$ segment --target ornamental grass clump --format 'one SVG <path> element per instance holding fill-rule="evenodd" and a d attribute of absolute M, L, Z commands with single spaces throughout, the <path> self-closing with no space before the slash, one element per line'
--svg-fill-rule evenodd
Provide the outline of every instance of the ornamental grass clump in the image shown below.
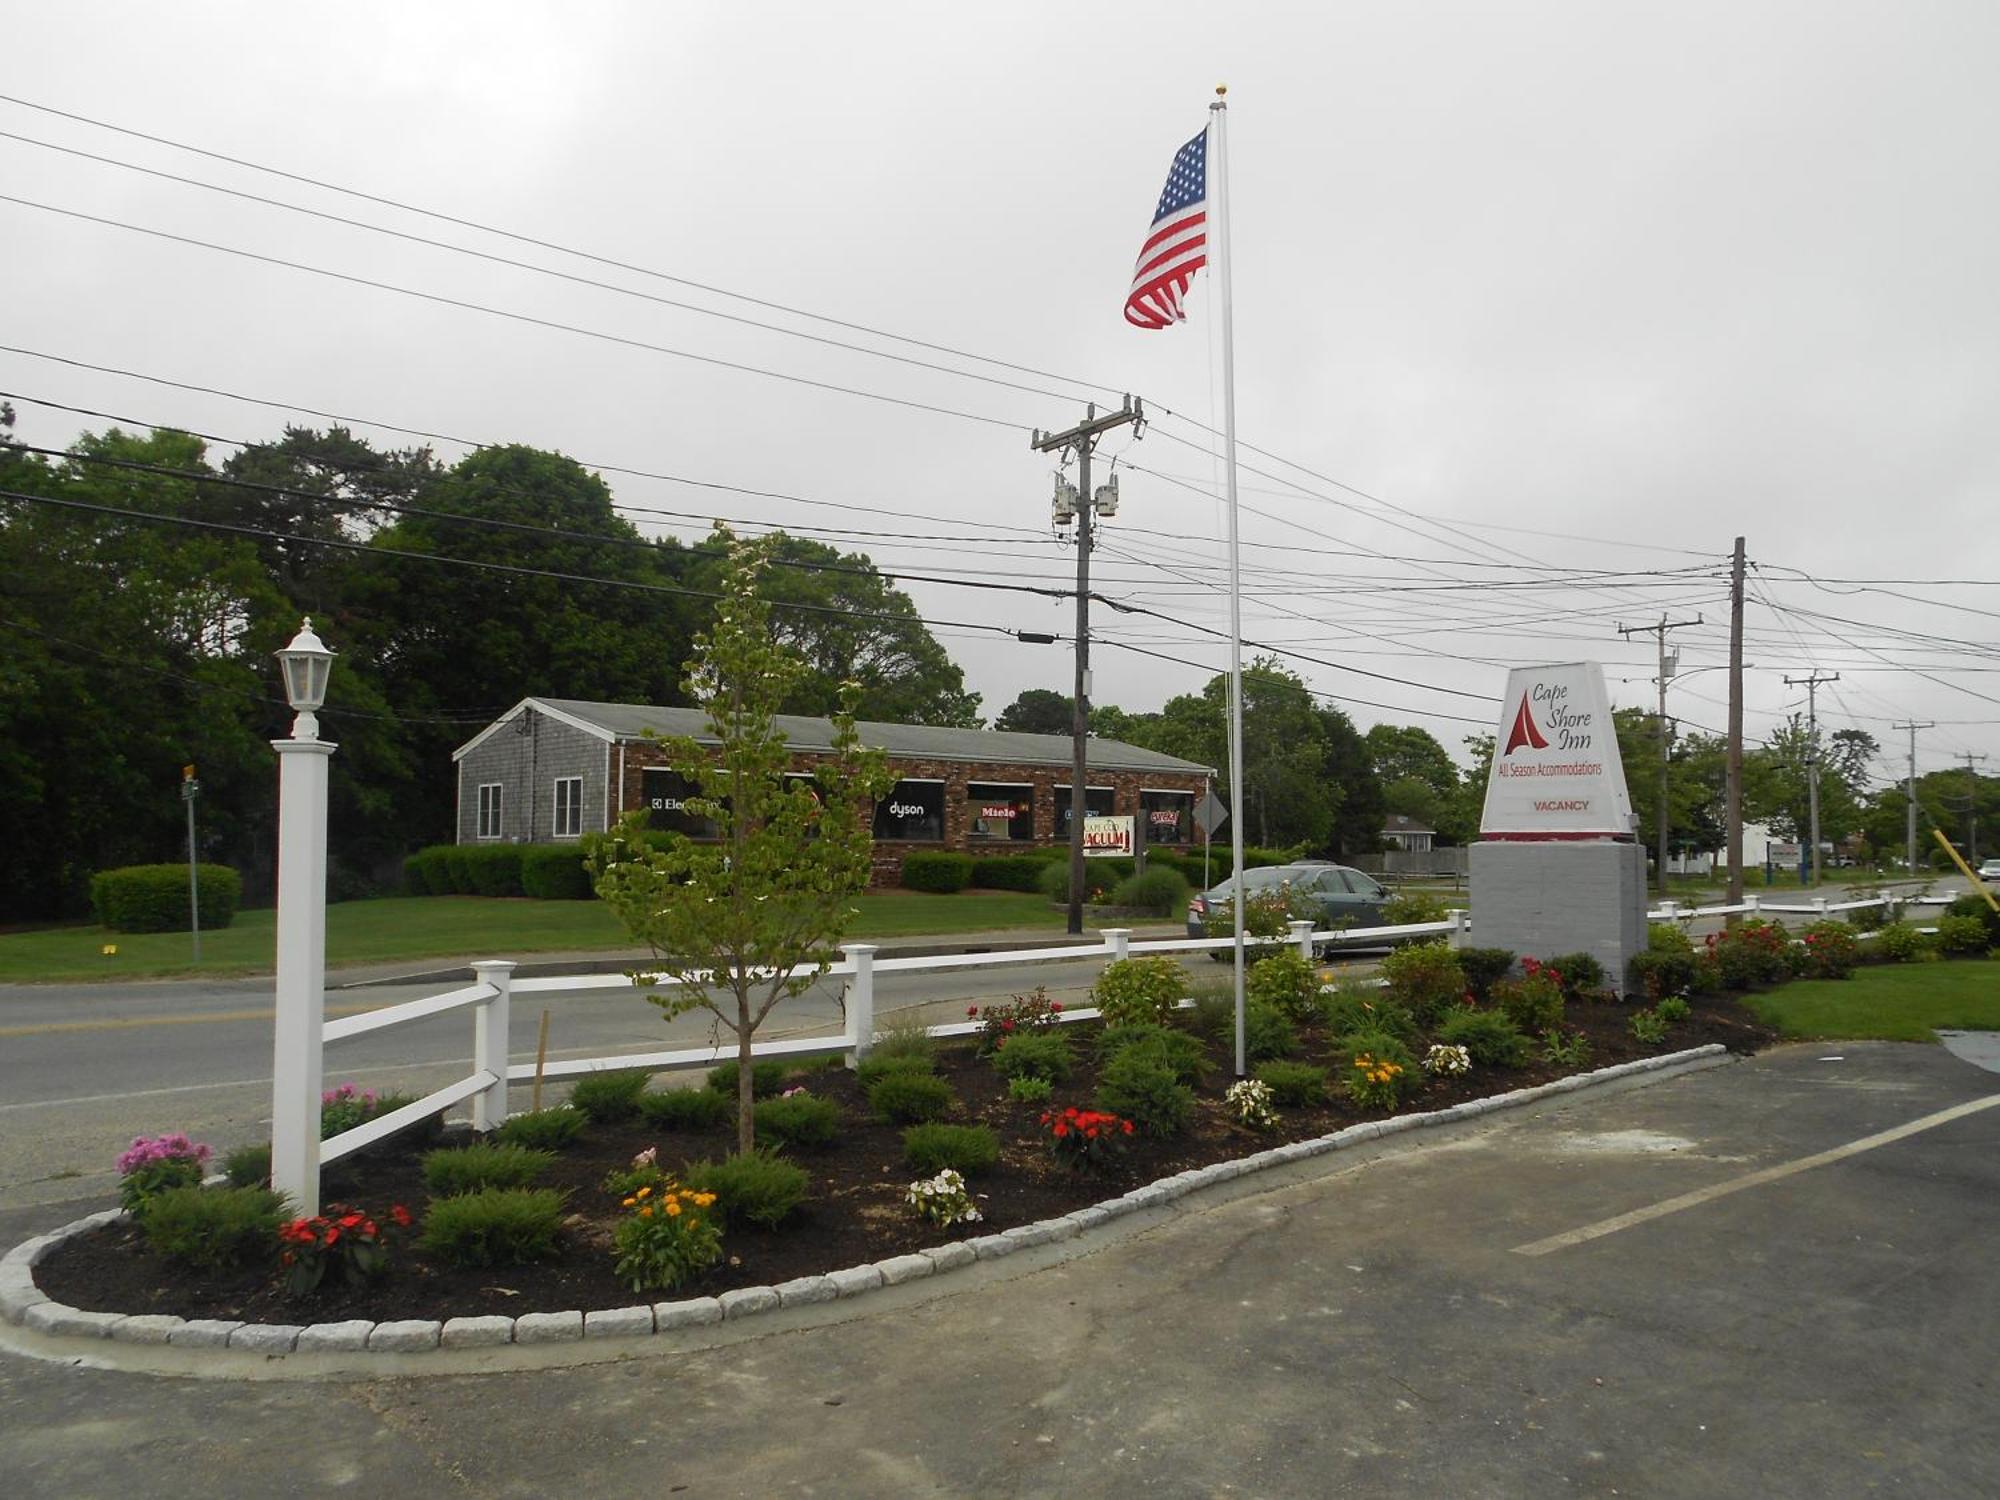
<path fill-rule="evenodd" d="M 152 1200 L 173 1189 L 200 1186 L 206 1163 L 213 1152 L 207 1144 L 193 1142 L 185 1132 L 175 1132 L 154 1137 L 138 1137 L 117 1158 L 116 1164 L 120 1177 L 119 1191 L 121 1204 L 126 1211 L 142 1218 Z"/>
<path fill-rule="evenodd" d="M 1040 1119 L 1050 1151 L 1060 1163 L 1076 1171 L 1101 1169 L 1113 1159 L 1135 1133 L 1135 1123 L 1112 1112 L 1086 1110 L 1071 1106 L 1059 1112 L 1045 1112 Z"/>
<path fill-rule="evenodd" d="M 583 1112 L 565 1105 L 510 1116 L 492 1134 L 500 1143 L 538 1150 L 559 1150 L 575 1142 L 582 1133 L 587 1122 Z"/>
<path fill-rule="evenodd" d="M 553 1189 L 527 1188 L 491 1188 L 433 1201 L 426 1212 L 419 1244 L 425 1252 L 452 1266 L 478 1268 L 520 1265 L 550 1258 L 556 1253 L 560 1238 L 565 1194 Z"/>
<path fill-rule="evenodd" d="M 1001 1041 L 990 1055 L 991 1064 L 1001 1076 L 1010 1079 L 1023 1076 L 1041 1077 L 1055 1083 L 1066 1082 L 1072 1071 L 1073 1065 L 1070 1037 L 1060 1032 L 1017 1032 Z"/>
<path fill-rule="evenodd" d="M 932 1177 L 911 1183 L 906 1193 L 905 1203 L 918 1216 L 941 1228 L 948 1228 L 963 1223 L 978 1222 L 982 1216 L 974 1203 L 964 1179 L 958 1171 L 946 1168 Z"/>
<path fill-rule="evenodd" d="M 1504 1012 L 1461 1007 L 1452 1011 L 1437 1030 L 1438 1042 L 1465 1049 L 1474 1064 L 1483 1067 L 1517 1068 L 1528 1062 L 1529 1048 L 1528 1039 Z"/>
<path fill-rule="evenodd" d="M 387 1268 L 390 1245 L 389 1235 L 372 1216 L 358 1209 L 330 1204 L 321 1215 L 295 1218 L 277 1230 L 287 1295 L 299 1299 L 318 1289 L 330 1271 L 337 1270 L 345 1284 L 356 1287 L 382 1274 Z M 400 1203 L 390 1209 L 391 1231 L 399 1233 L 409 1228 L 413 1218 Z"/>
<path fill-rule="evenodd" d="M 1101 1110 L 1121 1117 L 1149 1136 L 1164 1138 L 1182 1134 L 1194 1118 L 1195 1102 L 1193 1091 L 1181 1082 L 1175 1070 L 1162 1056 L 1141 1046 L 1127 1049 L 1102 1068 L 1095 1099 Z"/>
<path fill-rule="evenodd" d="M 915 1171 L 933 1175 L 949 1168 L 966 1175 L 974 1175 L 992 1169 L 1000 1159 L 1000 1142 L 988 1126 L 929 1123 L 906 1127 L 902 1139 L 905 1159 Z"/>
<path fill-rule="evenodd" d="M 642 1070 L 622 1070 L 590 1074 L 578 1079 L 567 1101 L 593 1124 L 619 1125 L 633 1120 L 639 1112 L 639 1101 L 650 1080 L 650 1074 Z"/>
<path fill-rule="evenodd" d="M 1324 1103 L 1328 1084 L 1327 1069 L 1309 1064 L 1282 1060 L 1260 1063 L 1255 1070 L 1255 1080 L 1265 1084 L 1276 1103 L 1290 1107 L 1311 1107 Z"/>
<path fill-rule="evenodd" d="M 1225 1107 L 1232 1118 L 1248 1128 L 1261 1131 L 1275 1128 L 1280 1120 L 1273 1106 L 1274 1093 L 1269 1085 L 1256 1078 L 1240 1080 L 1229 1087 L 1225 1094 Z"/>
<path fill-rule="evenodd" d="M 1245 1046 L 1248 1059 L 1253 1062 L 1294 1056 L 1301 1048 L 1297 1033 L 1290 1017 L 1270 1006 L 1245 1004 Z"/>
<path fill-rule="evenodd" d="M 1166 955 L 1121 959 L 1105 965 L 1090 993 L 1107 1026 L 1149 1021 L 1164 1023 L 1172 1014 L 1189 986 L 1186 974 L 1179 963 Z"/>
<path fill-rule="evenodd" d="M 237 1148 L 229 1152 L 224 1159 L 223 1172 L 232 1187 L 269 1187 L 271 1164 L 271 1146 L 266 1142 Z"/>
<path fill-rule="evenodd" d="M 717 1207 L 727 1222 L 750 1222 L 774 1229 L 804 1201 L 811 1178 L 805 1170 L 765 1147 L 713 1161 L 701 1161 L 688 1165 L 682 1179 L 689 1187 L 716 1194 Z"/>
<path fill-rule="evenodd" d="M 1295 949 L 1287 947 L 1260 959 L 1250 966 L 1245 976 L 1246 1002 L 1269 1006 L 1293 1020 L 1303 1020 L 1310 1015 L 1321 990 L 1320 978 L 1312 963 Z"/>
<path fill-rule="evenodd" d="M 1415 1045 L 1420 1030 L 1409 1011 L 1378 988 L 1369 985 L 1342 987 L 1323 997 L 1319 1006 L 1321 1025 L 1330 1036 L 1341 1037 L 1365 1031 L 1387 1031 L 1404 1041 L 1406 1045 Z"/>
<path fill-rule="evenodd" d="M 782 1091 L 791 1068 L 784 1062 L 768 1059 L 754 1062 L 751 1068 L 751 1091 L 753 1100 L 773 1097 Z M 739 1063 L 732 1061 L 718 1065 L 707 1073 L 706 1082 L 710 1089 L 732 1100 L 738 1097 Z"/>
<path fill-rule="evenodd" d="M 625 1214 L 613 1230 L 614 1275 L 635 1293 L 676 1289 L 709 1270 L 722 1259 L 722 1231 L 713 1210 L 718 1198 L 711 1192 L 690 1190 L 669 1182 L 658 1189 L 644 1185 L 620 1201 Z"/>
<path fill-rule="evenodd" d="M 886 1056 L 872 1053 L 859 1061 L 855 1070 L 856 1080 L 865 1091 L 878 1079 L 892 1073 L 913 1073 L 927 1075 L 935 1072 L 935 1058 L 929 1054 L 893 1053 Z"/>
<path fill-rule="evenodd" d="M 868 1087 L 867 1095 L 871 1108 L 879 1118 L 890 1123 L 918 1123 L 940 1119 L 950 1112 L 957 1101 L 952 1089 L 944 1080 L 922 1073 L 904 1071 L 886 1074 Z"/>
<path fill-rule="evenodd" d="M 149 1199 L 139 1221 L 149 1250 L 194 1268 L 210 1269 L 268 1262 L 277 1244 L 284 1205 L 282 1197 L 266 1188 L 180 1186 L 159 1191 Z"/>
<path fill-rule="evenodd" d="M 1209 1067 L 1209 1056 L 1200 1040 L 1193 1035 L 1151 1023 L 1133 1025 L 1110 1028 L 1099 1034 L 1096 1051 L 1101 1065 L 1106 1065 L 1129 1052 L 1142 1051 L 1164 1062 L 1182 1083 L 1197 1083 Z"/>
<path fill-rule="evenodd" d="M 637 1102 L 640 1115 L 646 1123 L 658 1129 L 689 1132 L 713 1130 L 731 1122 L 734 1117 L 734 1100 L 707 1088 L 674 1087 L 640 1095 Z"/>
<path fill-rule="evenodd" d="M 799 1089 L 756 1103 L 754 1117 L 758 1136 L 778 1146 L 796 1149 L 817 1149 L 831 1145 L 840 1136 L 842 1121 L 840 1107 L 833 1101 Z"/>
<path fill-rule="evenodd" d="M 555 1158 L 551 1152 L 494 1142 L 482 1142 L 461 1147 L 436 1150 L 425 1154 L 421 1166 L 426 1189 L 434 1197 L 445 1197 L 490 1188 L 508 1188 L 532 1186 Z"/>

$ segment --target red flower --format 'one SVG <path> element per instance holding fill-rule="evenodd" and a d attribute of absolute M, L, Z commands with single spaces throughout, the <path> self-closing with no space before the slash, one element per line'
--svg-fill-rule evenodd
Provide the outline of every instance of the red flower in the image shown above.
<path fill-rule="evenodd" d="M 412 1222 L 412 1216 L 407 1208 L 399 1203 L 391 1207 L 390 1214 L 392 1221 L 400 1228 L 409 1228 Z"/>
<path fill-rule="evenodd" d="M 975 1005 L 968 1007 L 967 1014 L 969 1018 L 976 1018 L 979 1014 L 979 1007 Z"/>
<path fill-rule="evenodd" d="M 1061 1002 L 1051 1002 L 1050 1009 L 1052 1013 L 1060 1013 L 1063 1009 Z"/>
<path fill-rule="evenodd" d="M 328 1228 L 325 1237 L 325 1242 L 326 1246 L 330 1247 L 336 1243 L 340 1236 L 340 1231 L 338 1227 Z"/>
<path fill-rule="evenodd" d="M 344 1216 L 338 1221 L 341 1228 L 351 1230 L 361 1225 L 364 1217 L 358 1212 L 351 1212 Z"/>
<path fill-rule="evenodd" d="M 1130 1136 L 1134 1131 L 1134 1127 L 1131 1121 L 1127 1120 L 1122 1122 L 1123 1133 Z"/>
<path fill-rule="evenodd" d="M 1058 1122 L 1053 1129 L 1054 1136 L 1058 1138 L 1062 1138 L 1067 1136 L 1070 1128 L 1066 1123 Z"/>

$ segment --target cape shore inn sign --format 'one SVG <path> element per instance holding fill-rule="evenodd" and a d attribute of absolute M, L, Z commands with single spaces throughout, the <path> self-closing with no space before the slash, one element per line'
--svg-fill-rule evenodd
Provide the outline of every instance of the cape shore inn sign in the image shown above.
<path fill-rule="evenodd" d="M 1481 823 L 1482 838 L 1503 840 L 1630 838 L 1635 824 L 1601 667 L 1594 662 L 1513 669 L 1505 694 Z"/>

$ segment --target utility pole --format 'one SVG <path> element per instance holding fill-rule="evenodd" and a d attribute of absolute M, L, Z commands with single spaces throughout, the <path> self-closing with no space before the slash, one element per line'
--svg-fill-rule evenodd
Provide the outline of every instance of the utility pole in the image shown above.
<path fill-rule="evenodd" d="M 1784 677 L 1784 685 L 1802 685 L 1807 688 L 1809 700 L 1809 729 L 1807 753 L 1810 836 L 1810 879 L 1814 889 L 1818 886 L 1821 876 L 1819 789 L 1819 748 L 1816 712 L 1816 689 L 1820 684 L 1840 681 L 1840 673 L 1822 674 L 1815 669 L 1805 678 Z"/>
<path fill-rule="evenodd" d="M 1979 862 L 1977 835 L 1978 777 L 1974 762 L 1988 760 L 1988 755 L 1965 752 L 1963 756 L 1968 774 L 1967 809 L 1967 861 L 1975 865 Z"/>
<path fill-rule="evenodd" d="M 1086 806 L 1089 670 L 1089 559 L 1092 548 L 1092 515 L 1101 506 L 1105 515 L 1115 514 L 1117 506 L 1115 479 L 1101 496 L 1091 489 L 1091 458 L 1100 435 L 1120 426 L 1144 422 L 1143 405 L 1128 394 L 1121 409 L 1099 417 L 1094 404 L 1088 405 L 1085 422 L 1060 433 L 1033 432 L 1030 447 L 1041 452 L 1074 451 L 1079 463 L 1079 482 L 1074 492 L 1058 477 L 1055 505 L 1057 524 L 1063 523 L 1065 509 L 1072 510 L 1077 526 L 1077 610 L 1073 720 L 1073 782 L 1071 790 L 1070 879 L 1067 932 L 1081 934 L 1084 887 L 1084 834 Z"/>
<path fill-rule="evenodd" d="M 1728 906 L 1741 905 L 1744 899 L 1743 854 L 1743 644 L 1746 559 L 1744 537 L 1737 536 L 1734 544 L 1731 578 L 1731 608 L 1725 802 L 1726 850 L 1729 867 Z"/>
<path fill-rule="evenodd" d="M 1639 627 L 1617 626 L 1618 633 L 1626 637 L 1641 633 L 1655 633 L 1658 639 L 1658 691 L 1657 728 L 1660 746 L 1658 785 L 1656 870 L 1659 893 L 1664 897 L 1668 893 L 1669 789 L 1669 737 L 1666 712 L 1666 690 L 1674 665 L 1669 660 L 1666 637 L 1669 631 L 1705 623 L 1699 612 L 1695 620 L 1670 622 L 1663 613 L 1659 624 Z"/>
<path fill-rule="evenodd" d="M 196 827 L 196 801 L 200 792 L 200 784 L 196 776 L 196 767 L 192 764 L 184 765 L 181 796 L 186 808 L 191 926 L 193 960 L 198 963 L 201 957 L 200 924 L 198 882 L 198 861 Z"/>
<path fill-rule="evenodd" d="M 1907 730 L 1909 735 L 1906 787 L 1907 807 L 1906 860 L 1907 872 L 1913 878 L 1916 872 L 1917 814 L 1917 800 L 1915 791 L 1916 761 L 1916 735 L 1919 730 L 1935 727 L 1935 723 L 1911 721 L 1892 725 L 1892 728 Z"/>

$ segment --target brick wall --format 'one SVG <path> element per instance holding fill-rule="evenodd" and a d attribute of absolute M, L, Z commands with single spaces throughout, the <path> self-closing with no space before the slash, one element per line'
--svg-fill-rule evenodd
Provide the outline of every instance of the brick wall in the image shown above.
<path fill-rule="evenodd" d="M 1056 787 L 1070 785 L 1070 769 L 1036 765 L 979 763 L 890 758 L 889 768 L 896 777 L 944 782 L 945 837 L 939 842 L 876 841 L 871 884 L 898 885 L 903 858 L 912 851 L 945 849 L 985 854 L 1004 854 L 1057 843 Z M 968 843 L 968 785 L 972 783 L 1033 786 L 1034 840 L 982 839 Z M 1205 785 L 1201 777 L 1164 773 L 1094 770 L 1087 777 L 1087 785 L 1112 787 L 1114 815 L 1139 815 L 1141 790 L 1192 792 L 1198 799 Z M 642 778 L 645 767 L 666 765 L 667 757 L 656 747 L 644 744 L 624 745 L 624 774 L 614 813 L 643 805 Z M 792 756 L 792 770 L 810 770 L 822 757 L 803 753 Z"/>

